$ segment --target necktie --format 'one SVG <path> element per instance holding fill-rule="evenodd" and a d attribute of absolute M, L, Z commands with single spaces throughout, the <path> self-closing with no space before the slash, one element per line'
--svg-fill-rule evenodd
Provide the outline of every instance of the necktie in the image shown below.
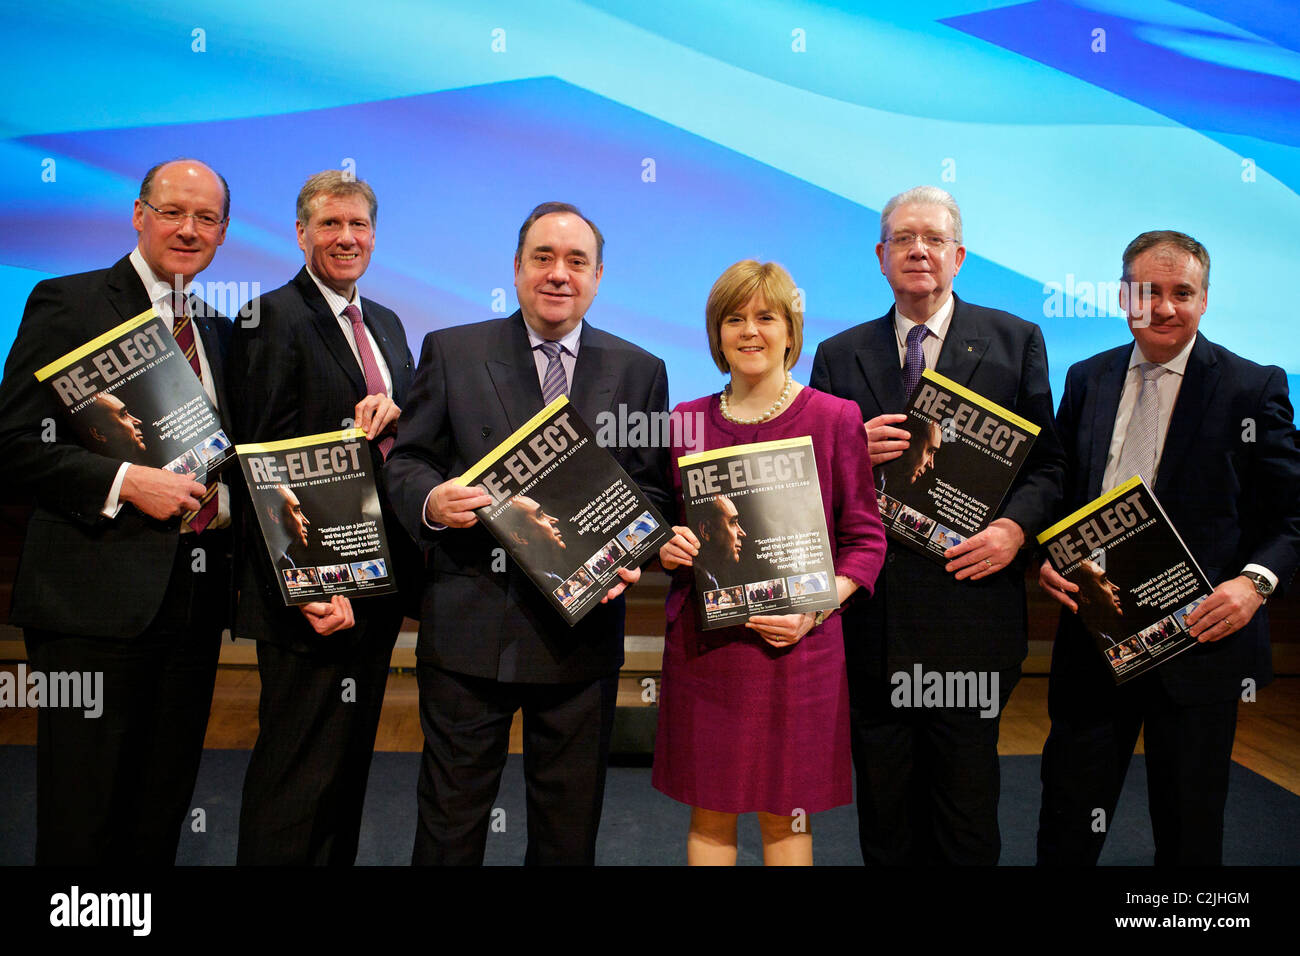
<path fill-rule="evenodd" d="M 172 294 L 173 322 L 173 336 L 200 382 L 203 380 L 201 367 L 197 353 L 194 329 L 187 308 L 187 295 L 176 291 Z M 200 501 L 200 507 L 186 522 L 194 533 L 201 533 L 218 514 L 218 481 L 213 481 L 207 488 Z"/>
<path fill-rule="evenodd" d="M 379 394 L 384 395 L 389 394 L 368 338 L 360 311 L 355 305 L 349 305 L 342 311 L 351 324 L 365 379 L 367 395 Z M 380 438 L 378 445 L 382 456 L 386 459 L 394 443 L 393 436 Z"/>
<path fill-rule="evenodd" d="M 1126 430 L 1124 442 L 1121 451 L 1117 477 L 1121 482 L 1135 474 L 1139 474 L 1150 488 L 1154 485 L 1159 411 L 1159 396 L 1158 381 L 1167 370 L 1157 363 L 1145 362 L 1139 366 L 1142 376 L 1136 403 Z"/>
<path fill-rule="evenodd" d="M 922 344 L 929 332 L 928 328 L 922 324 L 916 324 L 908 333 L 906 341 L 906 354 L 903 370 L 904 392 L 909 399 L 918 383 L 922 373 L 926 367 Z"/>
<path fill-rule="evenodd" d="M 568 380 L 560 357 L 564 349 L 558 342 L 548 341 L 542 343 L 540 347 L 548 360 L 542 386 L 544 404 L 548 405 L 557 398 L 568 393 Z"/>

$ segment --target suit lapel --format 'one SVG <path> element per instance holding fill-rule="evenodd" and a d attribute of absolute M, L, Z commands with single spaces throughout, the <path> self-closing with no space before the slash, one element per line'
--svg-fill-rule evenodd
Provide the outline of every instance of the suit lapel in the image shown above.
<path fill-rule="evenodd" d="M 1161 455 L 1154 490 L 1158 499 L 1164 493 L 1173 477 L 1182 473 L 1189 453 L 1196 440 L 1207 410 L 1212 404 L 1220 376 L 1220 371 L 1210 345 L 1203 336 L 1198 335 L 1188 360 L 1184 375 L 1172 413 Z"/>
<path fill-rule="evenodd" d="M 292 281 L 312 314 L 312 326 L 319 336 L 325 347 L 337 362 L 354 386 L 356 395 L 360 397 L 366 395 L 366 386 L 363 372 L 344 335 L 337 316 L 332 315 L 325 300 L 304 266 Z"/>
<path fill-rule="evenodd" d="M 989 344 L 990 340 L 978 319 L 954 292 L 953 297 L 953 311 L 936 366 L 935 370 L 962 385 L 968 387 Z"/>
<path fill-rule="evenodd" d="M 203 300 L 191 294 L 188 305 L 192 323 L 197 330 L 203 345 L 204 355 L 213 379 L 219 413 L 224 418 L 228 416 L 230 407 L 225 386 L 226 378 L 224 368 L 224 344 L 213 320 L 210 316 L 211 307 Z"/>
<path fill-rule="evenodd" d="M 103 332 L 150 309 L 152 304 L 143 284 L 128 255 L 120 260 L 111 267 L 106 278 L 107 293 L 106 297 L 118 316 L 118 320 L 104 326 Z"/>
<path fill-rule="evenodd" d="M 887 315 L 866 325 L 864 345 L 855 350 L 855 359 L 868 387 L 882 413 L 901 412 L 905 405 L 907 396 L 903 395 L 903 387 L 896 335 L 894 329 L 894 312 L 892 308 Z"/>
<path fill-rule="evenodd" d="M 1091 430 L 1092 439 L 1088 446 L 1090 453 L 1088 465 L 1088 501 L 1100 496 L 1107 459 L 1131 353 L 1131 347 L 1119 349 L 1107 364 L 1103 366 L 1097 378 Z"/>
<path fill-rule="evenodd" d="M 599 411 L 610 409 L 618 381 L 618 372 L 610 367 L 607 351 L 599 345 L 600 333 L 584 320 L 574 372 L 574 379 L 570 388 L 570 399 L 579 414 L 591 428 Z"/>
<path fill-rule="evenodd" d="M 506 328 L 504 358 L 487 360 L 487 369 L 512 432 L 517 429 L 542 408 L 542 393 L 522 314 L 517 312 L 506 321 Z"/>

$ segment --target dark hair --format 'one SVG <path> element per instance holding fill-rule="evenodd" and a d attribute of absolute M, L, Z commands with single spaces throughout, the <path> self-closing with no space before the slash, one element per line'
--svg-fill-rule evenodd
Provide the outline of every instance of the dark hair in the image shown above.
<path fill-rule="evenodd" d="M 557 213 L 568 213 L 578 216 L 592 229 L 596 240 L 596 262 L 598 266 L 603 262 L 603 253 L 604 239 L 601 232 L 594 222 L 586 218 L 576 206 L 568 203 L 551 201 L 543 203 L 534 208 L 524 222 L 519 231 L 515 257 L 517 261 L 521 257 L 526 236 L 529 230 L 536 221 L 546 215 Z"/>
<path fill-rule="evenodd" d="M 1130 242 L 1122 254 L 1122 278 L 1128 282 L 1131 277 L 1130 272 L 1132 264 L 1138 256 L 1153 248 L 1164 245 L 1172 246 L 1195 257 L 1203 267 L 1202 288 L 1208 290 L 1210 266 L 1210 258 L 1208 252 L 1202 244 L 1187 234 L 1172 230 L 1156 230 L 1142 233 Z"/>
<path fill-rule="evenodd" d="M 224 196 L 222 215 L 223 220 L 228 219 L 230 207 L 230 190 L 227 182 L 221 174 L 204 162 L 190 157 L 179 157 L 158 163 L 148 170 L 142 181 L 139 194 L 139 199 L 146 202 L 150 196 L 154 179 L 159 170 L 164 166 L 179 162 L 191 162 L 203 165 L 217 176 L 222 185 Z"/>

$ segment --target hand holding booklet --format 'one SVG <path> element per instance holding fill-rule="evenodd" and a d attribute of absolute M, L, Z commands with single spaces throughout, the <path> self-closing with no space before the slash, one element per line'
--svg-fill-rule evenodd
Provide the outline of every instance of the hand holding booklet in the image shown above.
<path fill-rule="evenodd" d="M 805 437 L 721 448 L 678 458 L 687 523 L 700 541 L 700 551 L 693 561 L 701 626 L 706 630 L 742 624 L 751 616 L 811 612 L 839 607 L 830 544 L 811 437 Z"/>
<path fill-rule="evenodd" d="M 1153 493 L 1137 475 L 1045 530 L 1038 538 L 1056 572 L 1080 588 L 1071 594 L 1079 608 L 1080 618 L 1095 641 L 1118 685 L 1167 661 L 1198 642 L 1189 634 L 1186 618 L 1213 590 Z"/>
<path fill-rule="evenodd" d="M 392 593 L 396 590 L 392 562 L 374 478 L 370 471 L 371 455 L 364 430 L 356 428 L 260 444 L 239 444 L 236 449 L 282 598 L 289 607 L 330 599 L 334 595 L 353 597 Z"/>
<path fill-rule="evenodd" d="M 1038 426 L 938 373 L 926 369 L 906 405 L 907 420 L 899 425 L 911 433 L 910 444 L 901 456 L 880 467 L 881 482 L 877 494 L 880 515 L 890 539 L 944 564 L 944 552 L 984 529 L 997 516 L 1001 504 L 1041 430 Z"/>
<path fill-rule="evenodd" d="M 456 480 L 464 486 L 481 486 L 494 502 L 475 513 L 569 625 L 577 624 L 620 580 L 618 569 L 640 567 L 672 536 L 660 514 L 609 452 L 600 446 L 592 432 L 564 395 L 552 402 Z"/>

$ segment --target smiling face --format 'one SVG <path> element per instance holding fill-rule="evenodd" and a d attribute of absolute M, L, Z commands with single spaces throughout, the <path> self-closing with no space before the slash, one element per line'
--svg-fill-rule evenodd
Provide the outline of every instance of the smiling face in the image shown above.
<path fill-rule="evenodd" d="M 1208 303 L 1208 291 L 1205 287 L 1202 264 L 1192 254 L 1170 245 L 1159 245 L 1148 249 L 1133 260 L 1119 292 L 1121 306 L 1128 313 L 1131 331 L 1146 360 L 1163 364 L 1178 355 L 1195 334 Z"/>
<path fill-rule="evenodd" d="M 514 263 L 516 292 L 523 316 L 530 328 L 544 339 L 557 340 L 573 330 L 585 315 L 596 294 L 603 271 L 603 264 L 597 263 L 597 243 L 594 231 L 580 216 L 570 213 L 552 213 L 539 217 L 529 229 Z"/>
<path fill-rule="evenodd" d="M 756 380 L 772 374 L 783 374 L 790 340 L 790 324 L 786 317 L 771 307 L 761 293 L 757 293 L 746 302 L 723 318 L 719 330 L 719 345 L 733 376 Z"/>
<path fill-rule="evenodd" d="M 356 283 L 367 269 L 375 243 L 375 232 L 368 202 L 360 195 L 336 196 L 325 194 L 313 199 L 311 216 L 306 224 L 299 220 L 296 224 L 298 243 L 312 272 L 327 286 L 350 300 Z"/>
<path fill-rule="evenodd" d="M 182 160 L 162 166 L 155 175 L 146 201 L 136 198 L 133 210 L 133 226 L 139 234 L 138 248 L 155 276 L 164 281 L 184 287 L 211 262 L 216 250 L 224 241 L 228 223 L 224 221 L 225 191 L 220 180 L 213 171 L 203 164 L 192 160 Z M 201 216 L 220 224 L 210 227 L 198 227 L 193 216 Z M 169 214 L 181 214 L 187 216 L 172 225 L 163 218 Z"/>
<path fill-rule="evenodd" d="M 876 249 L 882 272 L 893 290 L 898 307 L 907 315 L 922 322 L 933 315 L 951 293 L 952 283 L 964 261 L 965 247 L 954 242 L 947 242 L 936 248 L 931 248 L 918 238 L 909 243 L 890 241 L 877 244 Z M 889 215 L 886 236 L 932 236 L 953 238 L 953 224 L 950 212 L 944 206 L 921 203 L 906 203 L 899 206 Z"/>

